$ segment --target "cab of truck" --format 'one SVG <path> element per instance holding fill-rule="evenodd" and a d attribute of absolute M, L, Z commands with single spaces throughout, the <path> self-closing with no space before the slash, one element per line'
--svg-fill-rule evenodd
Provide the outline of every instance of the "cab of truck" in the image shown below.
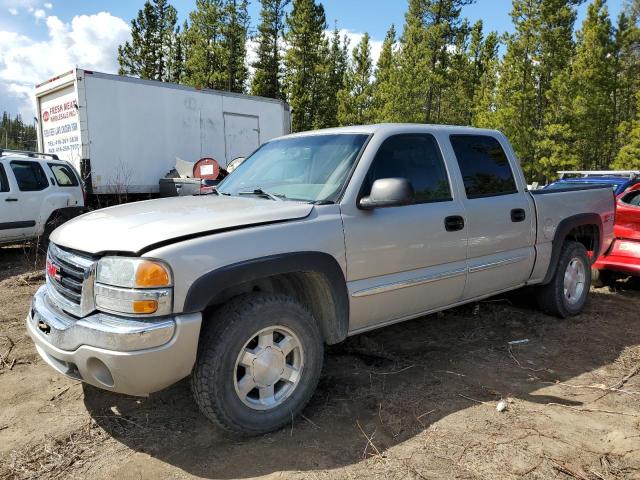
<path fill-rule="evenodd" d="M 57 155 L 48 155 L 35 152 L 0 149 L 0 244 L 24 241 L 47 237 L 58 226 L 84 211 L 84 194 L 80 177 L 71 164 L 58 158 Z"/>

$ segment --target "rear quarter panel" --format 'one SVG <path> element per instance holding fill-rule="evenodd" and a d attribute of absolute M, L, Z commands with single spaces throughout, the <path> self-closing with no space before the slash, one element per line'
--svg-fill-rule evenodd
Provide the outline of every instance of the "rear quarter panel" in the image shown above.
<path fill-rule="evenodd" d="M 550 264 L 553 241 L 556 236 L 558 226 L 566 219 L 585 214 L 598 214 L 602 223 L 602 240 L 597 254 L 600 254 L 608 249 L 613 239 L 613 234 L 615 214 L 615 204 L 613 192 L 610 188 L 597 188 L 591 189 L 563 191 L 539 190 L 532 194 L 536 210 L 537 231 L 536 240 L 537 260 L 529 283 L 538 283 L 542 281 L 546 274 Z"/>

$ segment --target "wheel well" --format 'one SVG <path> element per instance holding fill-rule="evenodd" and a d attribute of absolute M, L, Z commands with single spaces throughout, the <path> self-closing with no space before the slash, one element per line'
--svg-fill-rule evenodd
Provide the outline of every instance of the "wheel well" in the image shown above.
<path fill-rule="evenodd" d="M 295 272 L 270 276 L 253 280 L 224 289 L 218 293 L 211 303 L 209 309 L 215 309 L 235 297 L 252 292 L 264 292 L 285 294 L 295 299 L 307 308 L 319 323 L 325 341 L 329 344 L 335 344 L 345 339 L 347 328 L 343 327 L 338 314 L 339 309 L 330 284 L 325 276 L 316 272 Z"/>
<path fill-rule="evenodd" d="M 599 230 L 597 226 L 592 224 L 588 224 L 586 225 L 582 225 L 575 227 L 568 232 L 564 240 L 565 242 L 568 240 L 575 241 L 582 244 L 588 252 L 597 252 L 599 245 Z"/>

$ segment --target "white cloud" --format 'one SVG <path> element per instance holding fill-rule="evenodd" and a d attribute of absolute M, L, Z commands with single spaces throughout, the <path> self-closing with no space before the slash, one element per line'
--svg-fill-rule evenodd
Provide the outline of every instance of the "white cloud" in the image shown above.
<path fill-rule="evenodd" d="M 46 3 L 44 3 L 43 5 L 46 9 L 50 9 L 49 10 L 53 8 L 53 4 L 48 2 Z"/>
<path fill-rule="evenodd" d="M 16 8 L 12 7 L 8 8 L 8 10 L 12 16 L 17 16 L 19 12 L 18 11 Z"/>
<path fill-rule="evenodd" d="M 36 23 L 39 23 L 38 22 L 46 17 L 46 14 L 44 10 L 42 9 L 38 9 L 32 12 L 36 20 Z"/>
<path fill-rule="evenodd" d="M 130 35 L 130 28 L 127 22 L 106 12 L 101 12 L 97 14 L 76 16 L 69 23 L 65 23 L 55 16 L 46 16 L 46 27 L 48 31 L 48 40 L 36 41 L 27 36 L 8 31 L 0 31 L 0 97 L 4 101 L 0 108 L 9 108 L 13 111 L 19 111 L 26 118 L 32 118 L 34 110 L 34 85 L 77 66 L 83 68 L 112 73 L 117 72 L 117 46 L 127 40 Z"/>

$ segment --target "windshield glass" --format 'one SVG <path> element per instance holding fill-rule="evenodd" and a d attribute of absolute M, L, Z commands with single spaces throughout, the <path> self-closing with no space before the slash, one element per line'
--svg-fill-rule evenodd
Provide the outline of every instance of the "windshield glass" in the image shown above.
<path fill-rule="evenodd" d="M 238 166 L 236 170 L 220 183 L 218 190 L 221 194 L 238 195 L 262 192 L 286 200 L 297 200 L 313 202 L 333 202 L 337 200 L 358 155 L 368 136 L 364 134 L 325 134 L 286 138 L 270 142 L 264 145 Z"/>
<path fill-rule="evenodd" d="M 611 187 L 615 191 L 619 185 L 608 182 L 599 182 L 595 181 L 591 182 L 564 182 L 560 181 L 549 185 L 544 188 L 549 189 L 582 189 L 586 187 Z"/>

